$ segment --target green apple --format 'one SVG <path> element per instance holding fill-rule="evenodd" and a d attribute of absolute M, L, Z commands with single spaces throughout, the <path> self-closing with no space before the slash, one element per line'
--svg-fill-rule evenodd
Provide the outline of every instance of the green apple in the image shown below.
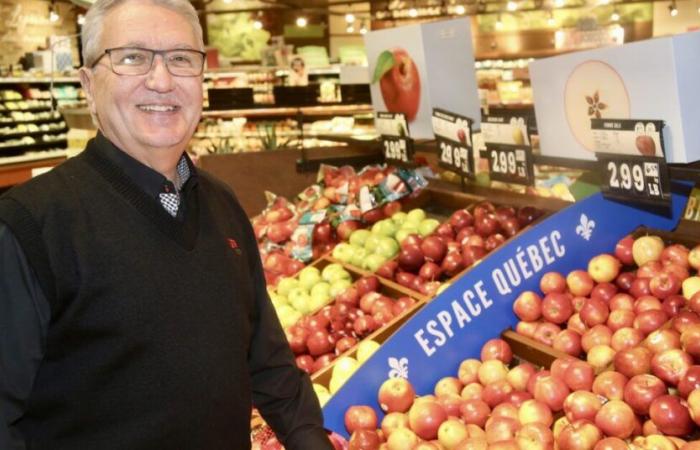
<path fill-rule="evenodd" d="M 372 229 L 372 233 L 377 235 L 384 236 L 392 236 L 397 232 L 397 228 L 393 221 L 389 219 L 385 219 L 377 222 L 373 225 Z"/>
<path fill-rule="evenodd" d="M 333 250 L 332 254 L 333 258 L 337 260 L 348 264 L 350 260 L 354 251 L 352 245 L 347 243 L 339 243 Z"/>
<path fill-rule="evenodd" d="M 311 289 L 310 293 L 311 297 L 318 296 L 325 298 L 330 298 L 330 287 L 331 287 L 330 283 L 321 281 L 314 285 Z"/>
<path fill-rule="evenodd" d="M 418 228 L 419 222 L 412 222 L 409 221 L 405 222 L 401 225 L 400 230 L 404 230 L 416 233 L 418 232 Z"/>
<path fill-rule="evenodd" d="M 293 287 L 298 287 L 299 281 L 295 278 L 288 277 L 284 277 L 278 282 L 277 287 L 277 291 L 278 295 L 287 296 Z"/>
<path fill-rule="evenodd" d="M 321 406 L 324 406 L 330 398 L 330 393 L 328 389 L 324 386 L 318 383 L 313 383 L 313 388 Z"/>
<path fill-rule="evenodd" d="M 270 296 L 271 302 L 275 308 L 278 308 L 280 305 L 289 304 L 289 299 L 288 301 L 287 297 L 276 294 L 271 294 Z"/>
<path fill-rule="evenodd" d="M 692 297 L 698 292 L 700 291 L 700 276 L 692 276 L 685 279 L 682 283 L 682 293 L 684 297 L 688 300 Z"/>
<path fill-rule="evenodd" d="M 339 280 L 348 280 L 352 279 L 350 273 L 343 268 L 341 268 L 341 269 L 334 272 L 331 275 L 327 281 L 332 284 L 333 283 Z"/>
<path fill-rule="evenodd" d="M 332 275 L 336 272 L 340 270 L 344 270 L 342 265 L 337 263 L 331 263 L 324 267 L 321 272 L 321 276 L 324 281 L 326 281 L 330 282 L 331 280 Z"/>
<path fill-rule="evenodd" d="M 376 234 L 371 234 L 367 239 L 364 244 L 364 248 L 370 252 L 371 253 L 373 253 L 377 246 L 381 237 L 380 235 Z"/>
<path fill-rule="evenodd" d="M 325 296 L 319 295 L 315 296 L 311 295 L 309 302 L 309 310 L 311 313 L 315 312 L 319 310 L 324 306 L 331 302 L 330 296 Z"/>
<path fill-rule="evenodd" d="M 362 266 L 372 272 L 376 272 L 389 258 L 383 255 L 375 253 L 367 256 L 364 261 L 364 266 Z"/>
<path fill-rule="evenodd" d="M 317 283 L 321 282 L 321 275 L 319 269 L 313 266 L 309 266 L 301 270 L 299 274 L 299 286 L 303 288 L 308 291 Z"/>
<path fill-rule="evenodd" d="M 435 229 L 441 224 L 437 219 L 428 218 L 421 221 L 418 227 L 418 231 L 420 235 L 424 237 L 432 234 Z"/>
<path fill-rule="evenodd" d="M 407 221 L 416 223 L 420 223 L 422 221 L 426 218 L 426 214 L 424 210 L 419 208 L 417 208 L 412 210 L 407 213 Z"/>
<path fill-rule="evenodd" d="M 282 305 L 277 311 L 278 318 L 283 328 L 287 328 L 295 324 L 302 316 L 302 314 L 289 305 Z"/>
<path fill-rule="evenodd" d="M 351 264 L 356 266 L 359 267 L 363 267 L 363 264 L 365 259 L 369 253 L 369 251 L 365 248 L 357 248 L 353 254 L 353 256 L 350 262 Z"/>
<path fill-rule="evenodd" d="M 308 297 L 309 293 L 308 291 L 299 286 L 300 287 L 293 288 L 290 292 L 287 298 L 288 299 L 288 303 L 293 305 L 294 304 L 298 302 L 297 297 L 303 296 L 304 297 Z"/>
<path fill-rule="evenodd" d="M 350 236 L 349 242 L 354 245 L 359 246 L 363 246 L 366 240 L 371 234 L 370 230 L 362 229 L 355 230 Z"/>
<path fill-rule="evenodd" d="M 400 225 L 407 221 L 407 213 L 402 211 L 401 211 L 394 213 L 391 217 L 392 221 L 398 225 Z"/>
<path fill-rule="evenodd" d="M 310 307 L 311 300 L 311 296 L 306 292 L 302 292 L 301 294 L 295 296 L 291 302 L 292 306 L 303 315 L 307 315 L 311 312 Z"/>
<path fill-rule="evenodd" d="M 352 281 L 347 278 L 343 278 L 332 282 L 329 293 L 331 298 L 334 298 L 341 293 L 347 289 L 352 285 Z"/>
<path fill-rule="evenodd" d="M 415 234 L 416 232 L 417 231 L 401 228 L 396 234 L 396 241 L 399 243 L 403 242 L 410 234 Z"/>
<path fill-rule="evenodd" d="M 398 254 L 400 248 L 398 242 L 394 238 L 390 237 L 384 237 L 380 239 L 380 240 L 374 252 L 375 254 L 379 254 L 386 257 L 388 259 L 392 258 Z"/>
<path fill-rule="evenodd" d="M 376 341 L 370 340 L 364 340 L 359 343 L 357 350 L 357 359 L 360 364 L 364 363 L 369 357 L 379 349 L 380 345 Z"/>

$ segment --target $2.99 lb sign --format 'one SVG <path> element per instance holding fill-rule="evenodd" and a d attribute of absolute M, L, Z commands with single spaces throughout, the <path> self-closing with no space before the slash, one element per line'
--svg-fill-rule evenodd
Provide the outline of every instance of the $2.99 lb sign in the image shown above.
<path fill-rule="evenodd" d="M 612 199 L 656 206 L 669 207 L 671 198 L 670 187 L 665 159 L 656 157 L 597 153 L 597 156 L 600 164 L 605 171 L 605 176 L 602 188 L 603 195 Z"/>
<path fill-rule="evenodd" d="M 455 172 L 463 176 L 472 176 L 474 173 L 474 164 L 473 149 L 471 135 L 472 119 L 452 113 L 442 109 L 434 108 L 432 120 L 433 130 L 437 141 L 438 147 L 439 165 Z"/>
<path fill-rule="evenodd" d="M 531 152 L 529 148 L 522 147 L 503 144 L 488 144 L 487 148 L 490 176 L 492 180 L 519 184 L 530 185 L 534 184 L 534 173 Z"/>
<path fill-rule="evenodd" d="M 387 162 L 402 165 L 407 165 L 412 163 L 414 154 L 413 141 L 409 136 L 408 125 L 405 115 L 401 113 L 375 112 L 375 127 L 380 135 L 382 142 L 382 149 L 384 157 Z"/>

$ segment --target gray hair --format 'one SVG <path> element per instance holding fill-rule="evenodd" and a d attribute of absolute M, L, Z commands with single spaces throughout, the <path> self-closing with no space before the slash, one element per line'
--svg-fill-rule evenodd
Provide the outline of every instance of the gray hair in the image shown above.
<path fill-rule="evenodd" d="M 93 63 L 95 59 L 99 57 L 99 45 L 102 29 L 102 24 L 106 15 L 112 10 L 124 3 L 131 0 L 96 0 L 89 9 L 85 17 L 85 21 L 82 27 L 81 39 L 82 43 L 82 54 L 84 65 L 88 66 Z M 153 4 L 169 9 L 181 15 L 189 22 L 193 29 L 196 38 L 202 50 L 204 49 L 202 28 L 196 11 L 192 5 L 188 0 L 148 0 Z"/>

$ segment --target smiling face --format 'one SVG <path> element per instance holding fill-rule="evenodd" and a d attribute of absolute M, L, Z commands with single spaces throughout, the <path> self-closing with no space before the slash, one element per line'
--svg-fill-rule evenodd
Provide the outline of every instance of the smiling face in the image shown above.
<path fill-rule="evenodd" d="M 134 76 L 117 75 L 111 69 L 109 57 L 105 54 L 93 69 L 81 68 L 81 80 L 86 93 L 92 114 L 97 117 L 100 130 L 112 143 L 138 160 L 155 169 L 176 164 L 196 128 L 202 109 L 202 77 L 177 77 L 169 73 L 161 56 L 155 56 L 151 70 L 146 75 Z M 99 43 L 99 50 L 126 46 L 162 50 L 185 48 L 200 50 L 201 46 L 189 22 L 179 14 L 169 9 L 143 1 L 128 1 L 112 10 L 105 16 Z"/>

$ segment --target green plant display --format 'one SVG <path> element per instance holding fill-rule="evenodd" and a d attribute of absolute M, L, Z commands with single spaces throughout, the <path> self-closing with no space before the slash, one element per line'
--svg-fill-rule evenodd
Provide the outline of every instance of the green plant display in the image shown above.
<path fill-rule="evenodd" d="M 261 56 L 261 51 L 265 48 L 270 37 L 270 33 L 263 29 L 255 29 L 254 24 L 254 19 L 251 13 L 232 13 L 228 14 L 211 14 L 207 16 L 208 37 L 210 45 L 219 49 L 220 54 L 225 57 L 242 60 L 259 60 Z"/>

